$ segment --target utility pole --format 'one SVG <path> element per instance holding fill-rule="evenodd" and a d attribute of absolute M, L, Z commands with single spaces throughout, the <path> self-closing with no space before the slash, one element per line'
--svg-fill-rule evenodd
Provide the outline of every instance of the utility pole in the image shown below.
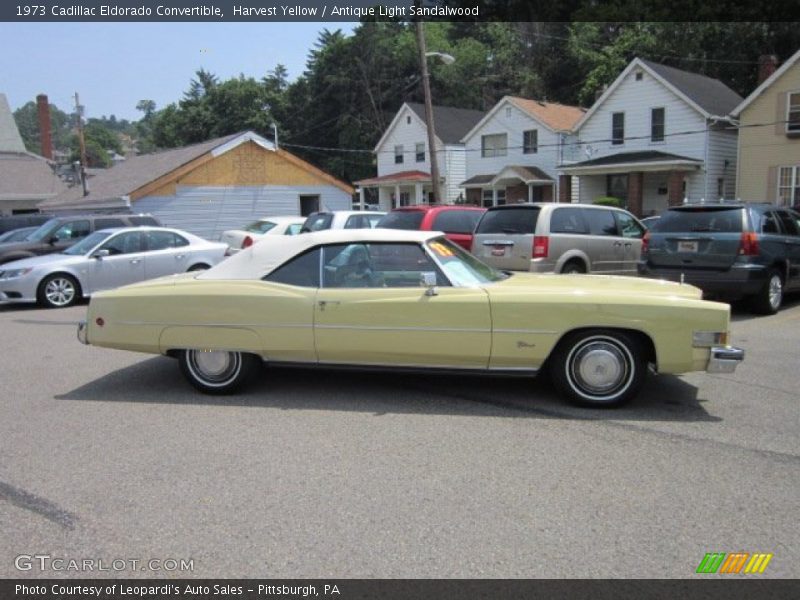
<path fill-rule="evenodd" d="M 427 54 L 425 36 L 423 23 L 420 18 L 416 23 L 416 32 L 421 70 L 425 105 L 426 124 L 430 159 L 432 186 L 431 203 L 439 202 L 441 198 L 440 193 L 440 180 L 435 141 L 435 129 L 430 86 L 430 79 L 427 62 Z"/>
<path fill-rule="evenodd" d="M 80 151 L 80 177 L 83 189 L 83 196 L 87 196 L 89 192 L 87 183 L 86 170 L 87 159 L 83 127 L 83 109 L 79 102 L 79 96 L 77 91 L 74 96 L 75 100 L 75 104 L 78 136 Z"/>

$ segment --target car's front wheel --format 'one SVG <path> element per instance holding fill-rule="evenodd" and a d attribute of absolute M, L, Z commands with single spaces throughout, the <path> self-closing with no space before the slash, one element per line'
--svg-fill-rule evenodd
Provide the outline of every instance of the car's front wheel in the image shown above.
<path fill-rule="evenodd" d="M 227 394 L 235 392 L 242 387 L 252 375 L 260 361 L 260 357 L 245 353 L 232 351 L 200 350 L 191 349 L 181 351 L 179 358 L 181 369 L 184 375 L 195 388 L 202 392 L 210 394 Z"/>
<path fill-rule="evenodd" d="M 47 308 L 64 308 L 70 306 L 80 299 L 81 295 L 80 286 L 75 278 L 66 274 L 52 274 L 45 278 L 41 283 L 38 290 L 38 301 L 41 306 Z"/>
<path fill-rule="evenodd" d="M 591 407 L 602 407 L 619 406 L 637 395 L 645 381 L 647 364 L 641 344 L 631 335 L 623 332 L 599 330 L 588 330 L 569 334 L 559 343 L 550 361 L 550 371 L 553 382 L 558 392 L 575 404 Z"/>

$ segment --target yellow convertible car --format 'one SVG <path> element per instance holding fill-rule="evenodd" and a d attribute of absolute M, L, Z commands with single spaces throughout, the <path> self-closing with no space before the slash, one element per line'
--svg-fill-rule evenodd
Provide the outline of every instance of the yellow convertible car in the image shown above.
<path fill-rule="evenodd" d="M 594 406 L 621 404 L 638 394 L 649 368 L 665 374 L 693 371 L 732 372 L 743 357 L 743 350 L 728 346 L 729 306 L 703 300 L 698 288 L 673 282 L 615 276 L 512 274 L 494 270 L 435 232 L 372 229 L 324 231 L 302 235 L 268 237 L 207 271 L 162 278 L 92 295 L 86 320 L 79 325 L 78 337 L 84 344 L 175 356 L 189 382 L 204 393 L 229 393 L 239 388 L 264 360 L 268 363 L 515 374 L 533 374 L 546 368 L 560 393 L 576 403 Z"/>

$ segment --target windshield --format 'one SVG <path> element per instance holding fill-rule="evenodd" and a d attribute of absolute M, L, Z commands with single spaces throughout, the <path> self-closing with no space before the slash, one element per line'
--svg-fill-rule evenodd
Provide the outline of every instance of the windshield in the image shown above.
<path fill-rule="evenodd" d="M 47 221 L 36 229 L 35 231 L 28 236 L 27 240 L 32 241 L 42 241 L 50 237 L 54 226 L 59 222 L 58 219 L 52 219 Z"/>
<path fill-rule="evenodd" d="M 83 255 L 87 253 L 104 240 L 111 235 L 111 232 L 103 231 L 99 231 L 91 234 L 79 242 L 71 246 L 63 252 L 63 254 L 72 255 Z"/>
<path fill-rule="evenodd" d="M 427 243 L 428 248 L 437 259 L 446 275 L 454 286 L 469 287 L 506 279 L 509 275 L 497 270 L 490 266 L 483 263 L 457 245 L 444 238 L 437 238 Z"/>
<path fill-rule="evenodd" d="M 377 228 L 384 228 L 410 230 L 418 230 L 422 222 L 425 213 L 422 211 L 394 211 L 387 214 L 380 219 L 377 224 Z"/>
<path fill-rule="evenodd" d="M 714 232 L 737 233 L 742 232 L 742 209 L 738 207 L 707 207 L 709 208 L 675 209 L 666 211 L 658 221 L 651 226 L 651 231 L 662 233 Z"/>

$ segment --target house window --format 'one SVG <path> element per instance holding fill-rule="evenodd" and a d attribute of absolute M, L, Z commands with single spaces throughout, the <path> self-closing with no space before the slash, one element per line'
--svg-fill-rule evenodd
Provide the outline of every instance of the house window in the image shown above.
<path fill-rule="evenodd" d="M 411 117 L 409 114 L 406 118 L 406 120 L 407 124 L 411 124 Z"/>
<path fill-rule="evenodd" d="M 507 106 L 505 109 L 505 114 L 506 118 L 511 118 L 512 114 L 512 110 L 510 106 Z"/>
<path fill-rule="evenodd" d="M 488 157 L 507 156 L 507 134 L 494 134 L 481 136 L 481 157 Z"/>
<path fill-rule="evenodd" d="M 612 174 L 607 176 L 607 191 L 606 195 L 612 197 L 616 198 L 622 201 L 623 206 L 627 206 L 628 190 L 628 174 Z"/>
<path fill-rule="evenodd" d="M 786 129 L 787 133 L 793 133 L 800 134 L 800 92 L 789 92 L 787 100 L 788 109 L 787 112 L 787 120 Z"/>
<path fill-rule="evenodd" d="M 624 112 L 612 113 L 612 145 L 623 145 L 625 136 L 624 126 Z"/>
<path fill-rule="evenodd" d="M 426 158 L 425 155 L 425 143 L 417 143 L 415 148 L 415 152 L 416 162 L 424 162 Z"/>
<path fill-rule="evenodd" d="M 538 130 L 529 130 L 523 132 L 523 154 L 532 154 L 538 152 Z"/>
<path fill-rule="evenodd" d="M 665 109 L 661 107 L 651 109 L 651 142 L 663 142 L 665 135 Z"/>
<path fill-rule="evenodd" d="M 394 153 L 395 155 L 394 160 L 395 164 L 401 164 L 404 162 L 403 149 L 403 145 L 396 145 L 394 148 Z"/>
<path fill-rule="evenodd" d="M 494 194 L 492 189 L 484 189 L 482 193 L 482 203 L 483 207 L 489 207 L 493 206 L 493 198 Z M 506 204 L 506 189 L 497 189 L 496 192 L 497 201 L 496 205 L 498 206 Z"/>
<path fill-rule="evenodd" d="M 777 203 L 781 205 L 792 206 L 800 204 L 800 165 L 786 167 L 780 167 L 778 177 L 778 194 Z"/>
<path fill-rule="evenodd" d="M 635 80 L 637 81 L 641 81 L 643 78 L 643 72 L 641 71 L 637 71 L 635 74 Z"/>

